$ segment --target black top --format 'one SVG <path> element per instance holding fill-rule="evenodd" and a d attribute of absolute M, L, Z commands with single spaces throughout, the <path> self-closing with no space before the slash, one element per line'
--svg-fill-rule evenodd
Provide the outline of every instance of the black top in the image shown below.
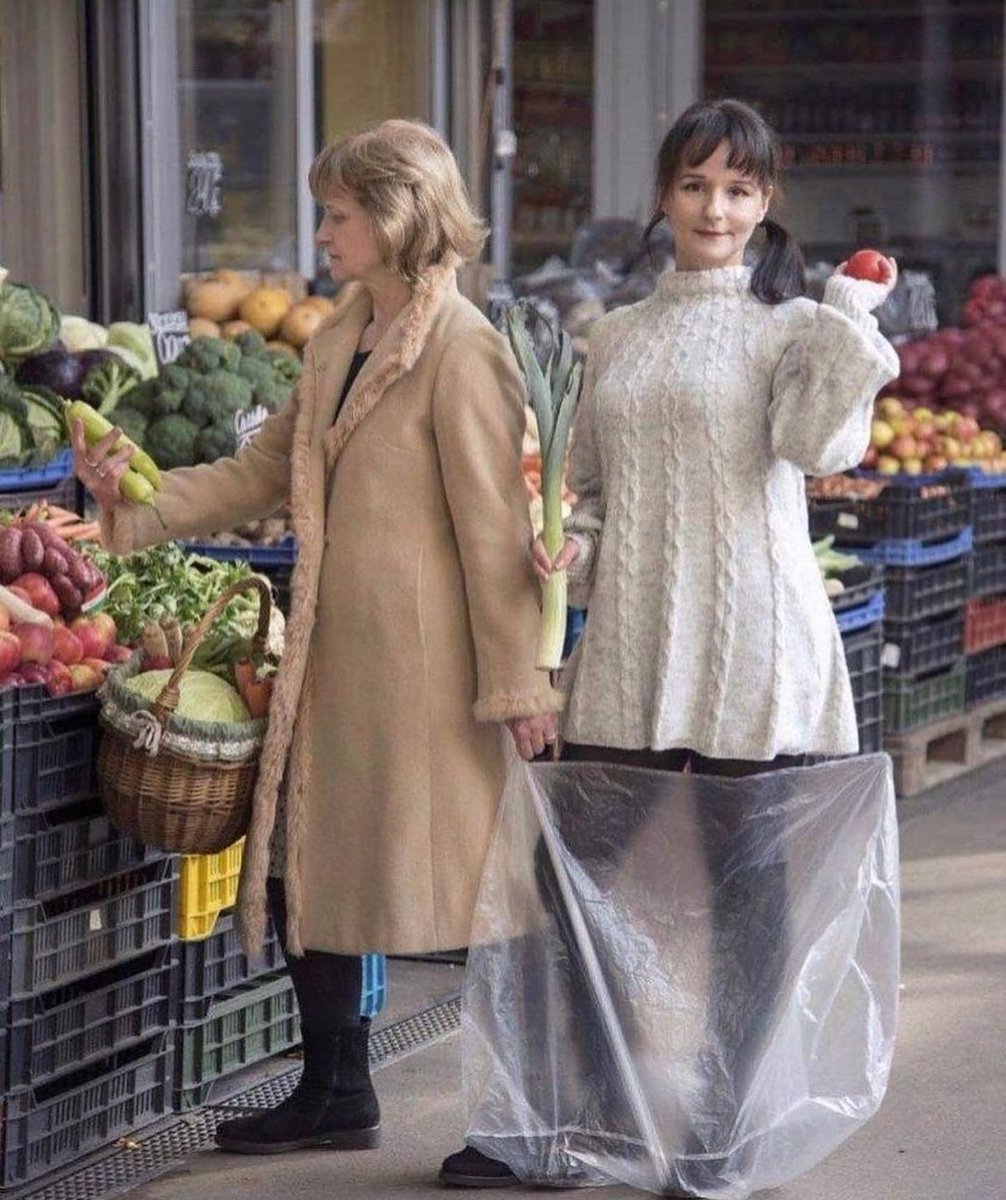
<path fill-rule="evenodd" d="M 356 351 L 350 364 L 336 410 L 336 419 L 353 384 L 369 355 L 371 351 Z"/>

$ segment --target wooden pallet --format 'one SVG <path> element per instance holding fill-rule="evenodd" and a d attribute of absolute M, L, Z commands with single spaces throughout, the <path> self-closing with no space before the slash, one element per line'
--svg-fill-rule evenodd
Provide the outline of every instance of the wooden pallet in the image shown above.
<path fill-rule="evenodd" d="M 909 797 L 975 769 L 1006 754 L 1006 696 L 985 702 L 971 709 L 908 732 L 884 737 L 884 747 L 893 760 L 895 790 L 898 796 Z"/>

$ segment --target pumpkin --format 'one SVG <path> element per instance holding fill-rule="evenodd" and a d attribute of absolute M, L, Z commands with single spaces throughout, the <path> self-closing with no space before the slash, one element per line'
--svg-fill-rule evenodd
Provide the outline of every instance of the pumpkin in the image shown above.
<path fill-rule="evenodd" d="M 292 302 L 289 292 L 285 288 L 259 286 L 249 293 L 241 303 L 239 310 L 240 318 L 246 321 L 268 339 L 276 334 Z"/>
<path fill-rule="evenodd" d="M 280 337 L 295 347 L 302 348 L 327 318 L 317 306 L 301 302 L 292 306 L 284 317 L 280 327 Z"/>
<path fill-rule="evenodd" d="M 191 337 L 217 337 L 221 336 L 221 327 L 217 322 L 203 317 L 191 317 L 188 323 L 188 330 Z"/>
<path fill-rule="evenodd" d="M 238 306 L 238 296 L 232 285 L 215 279 L 207 279 L 192 283 L 188 291 L 187 304 L 189 316 L 204 318 L 217 322 L 223 322 L 233 317 Z"/>
<path fill-rule="evenodd" d="M 234 291 L 238 305 L 256 286 L 255 276 L 250 277 L 247 273 L 228 268 L 219 268 L 212 273 L 211 279 L 227 284 Z"/>
<path fill-rule="evenodd" d="M 220 335 L 227 339 L 235 339 L 243 333 L 250 331 L 252 327 L 248 322 L 240 319 L 234 319 L 224 323 L 221 328 Z"/>

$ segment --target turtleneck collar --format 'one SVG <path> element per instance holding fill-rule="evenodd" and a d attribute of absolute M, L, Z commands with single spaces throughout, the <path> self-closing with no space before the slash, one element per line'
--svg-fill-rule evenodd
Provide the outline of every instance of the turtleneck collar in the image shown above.
<path fill-rule="evenodd" d="M 667 299 L 689 299 L 707 296 L 740 294 L 750 290 L 752 268 L 744 265 L 702 270 L 667 270 L 659 276 L 656 289 L 658 294 Z"/>

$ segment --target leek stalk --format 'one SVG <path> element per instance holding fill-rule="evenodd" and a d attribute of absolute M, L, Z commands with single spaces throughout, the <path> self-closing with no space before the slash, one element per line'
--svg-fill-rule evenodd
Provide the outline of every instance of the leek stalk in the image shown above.
<path fill-rule="evenodd" d="M 544 371 L 536 356 L 533 341 L 526 324 L 527 307 L 518 303 L 507 312 L 507 332 L 523 375 L 528 398 L 537 422 L 542 467 L 543 544 L 551 559 L 555 559 L 564 544 L 562 505 L 562 486 L 568 438 L 579 394 L 582 364 L 573 362 L 571 338 L 551 322 L 536 314 L 548 327 L 552 347 Z M 538 669 L 551 670 L 560 667 L 567 621 L 567 583 L 565 570 L 553 571 L 543 588 L 542 613 L 536 659 Z"/>

